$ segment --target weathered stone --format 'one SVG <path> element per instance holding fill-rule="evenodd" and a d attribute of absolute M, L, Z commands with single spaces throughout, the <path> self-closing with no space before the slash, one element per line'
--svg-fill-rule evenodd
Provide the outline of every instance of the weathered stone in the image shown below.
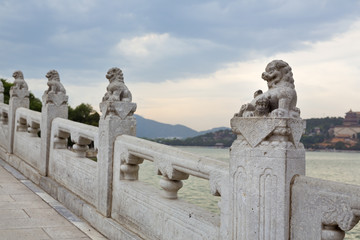
<path fill-rule="evenodd" d="M 97 205 L 99 212 L 106 216 L 109 216 L 111 211 L 111 188 L 113 172 L 113 160 L 114 142 L 116 137 L 123 134 L 132 135 L 136 135 L 136 120 L 133 114 L 136 109 L 136 104 L 131 102 L 132 98 L 131 92 L 128 89 L 124 83 L 124 80 L 122 72 L 119 68 L 111 68 L 107 73 L 106 77 L 110 82 L 107 88 L 107 91 L 103 98 L 102 102 L 100 103 L 100 107 L 102 114 L 99 124 L 99 136 L 98 169 L 98 201 Z"/>
<path fill-rule="evenodd" d="M 15 126 L 17 123 L 15 122 L 15 118 L 16 110 L 21 107 L 28 108 L 29 108 L 29 93 L 27 84 L 24 79 L 23 73 L 20 71 L 15 71 L 13 74 L 14 79 L 15 77 L 14 84 L 10 90 L 9 112 L 8 114 L 9 128 L 8 149 L 7 149 L 9 153 L 13 153 L 14 141 L 14 136 Z"/>
<path fill-rule="evenodd" d="M 283 118 L 300 118 L 300 110 L 296 108 L 297 96 L 295 89 L 293 76 L 291 67 L 285 62 L 281 60 L 274 60 L 268 64 L 262 77 L 267 83 L 268 87 L 268 91 L 264 93 L 261 90 L 255 91 L 254 98 L 251 103 L 246 104 L 242 106 L 237 116 L 244 117 L 265 117 L 267 116 Z"/>
<path fill-rule="evenodd" d="M 2 81 L 0 81 L 0 103 L 3 103 L 4 101 L 4 89 Z"/>
<path fill-rule="evenodd" d="M 41 143 L 41 157 L 42 161 L 39 165 L 39 172 L 44 176 L 48 175 L 49 155 L 50 149 L 51 129 L 53 120 L 58 117 L 68 119 L 68 96 L 64 94 L 66 94 L 65 88 L 63 86 L 60 82 L 60 78 L 58 72 L 54 70 L 50 70 L 46 75 L 48 79 L 47 85 L 50 87 L 45 91 L 42 98 L 42 105 L 41 128 L 41 136 L 42 134 Z"/>

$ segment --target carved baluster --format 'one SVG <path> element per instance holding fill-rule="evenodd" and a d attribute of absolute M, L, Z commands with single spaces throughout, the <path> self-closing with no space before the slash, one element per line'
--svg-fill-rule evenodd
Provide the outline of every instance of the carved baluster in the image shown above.
<path fill-rule="evenodd" d="M 128 157 L 123 159 L 123 162 L 121 166 L 120 165 L 121 175 L 121 179 L 124 180 L 138 180 L 139 164 L 143 163 L 143 159 L 133 155 L 128 155 Z"/>
<path fill-rule="evenodd" d="M 53 148 L 56 149 L 66 149 L 67 147 L 67 140 L 70 135 L 69 133 L 61 131 L 59 131 L 54 137 L 53 144 Z"/>
<path fill-rule="evenodd" d="M 17 131 L 20 132 L 26 132 L 27 130 L 27 123 L 26 119 L 22 118 L 19 118 L 17 122 L 18 123 L 17 127 Z"/>
<path fill-rule="evenodd" d="M 79 157 L 86 157 L 86 153 L 89 148 L 88 146 L 91 142 L 91 140 L 83 137 L 75 137 L 77 138 L 72 138 L 72 142 L 73 140 L 75 143 L 73 146 L 73 150 L 74 150 L 78 158 Z"/>
<path fill-rule="evenodd" d="M 337 225 L 324 225 L 322 230 L 321 237 L 322 240 L 343 240 L 345 236 L 345 232 L 340 229 Z"/>
<path fill-rule="evenodd" d="M 1 121 L 3 125 L 7 125 L 8 123 L 8 114 L 6 112 L 2 112 L 1 119 Z"/>
<path fill-rule="evenodd" d="M 181 180 L 186 180 L 189 176 L 188 174 L 174 170 L 173 169 L 170 173 L 166 173 L 160 170 L 158 174 L 160 173 L 164 177 L 160 179 L 160 185 L 163 190 L 161 195 L 165 198 L 170 199 L 178 199 L 177 192 L 182 188 L 183 184 Z"/>
<path fill-rule="evenodd" d="M 31 121 L 28 128 L 28 131 L 31 137 L 38 137 L 38 133 L 40 130 L 40 124 L 39 124 L 35 122 Z"/>

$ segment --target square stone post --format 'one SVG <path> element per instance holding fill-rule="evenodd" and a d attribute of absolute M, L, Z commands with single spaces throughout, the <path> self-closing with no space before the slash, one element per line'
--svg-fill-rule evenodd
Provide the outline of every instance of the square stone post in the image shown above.
<path fill-rule="evenodd" d="M 2 81 L 0 81 L 0 103 L 4 103 L 4 89 Z"/>
<path fill-rule="evenodd" d="M 15 77 L 14 84 L 10 90 L 9 110 L 8 117 L 9 128 L 8 149 L 8 153 L 11 154 L 13 153 L 15 129 L 15 127 L 17 123 L 15 122 L 16 118 L 16 110 L 21 107 L 28 108 L 29 108 L 29 93 L 27 84 L 24 79 L 23 73 L 20 71 L 15 71 L 13 74 L 14 79 Z"/>
<path fill-rule="evenodd" d="M 300 117 L 300 109 L 296 108 L 297 99 L 292 70 L 288 64 L 281 60 L 273 60 L 266 67 L 261 77 L 267 82 L 268 91 L 257 90 L 254 94 L 254 99 L 249 103 L 242 105 L 241 109 L 231 120 L 232 131 L 238 136 L 231 146 L 229 177 L 229 209 L 227 213 L 228 218 L 228 239 L 240 240 L 286 240 L 290 239 L 289 227 L 290 223 L 290 186 L 295 175 L 305 175 L 305 151 L 300 139 L 305 127 L 305 122 Z M 226 232 L 223 228 L 221 233 Z"/>
<path fill-rule="evenodd" d="M 230 239 L 240 239 L 244 240 L 263 239 L 285 240 L 289 239 L 290 207 L 290 185 L 292 180 L 295 175 L 305 175 L 305 151 L 302 144 L 299 141 L 304 128 L 304 121 L 300 119 L 276 118 L 250 118 L 234 117 L 231 121 L 232 128 L 237 137 L 231 148 L 230 159 L 230 205 L 232 210 L 230 216 L 232 225 L 230 229 Z"/>
<path fill-rule="evenodd" d="M 48 172 L 49 158 L 51 135 L 51 128 L 53 119 L 58 117 L 68 119 L 68 97 L 66 94 L 65 88 L 63 86 L 60 82 L 59 73 L 55 70 L 51 70 L 45 75 L 48 79 L 48 83 L 46 84 L 50 87 L 44 93 L 42 97 L 41 127 L 41 161 L 39 165 L 39 171 L 42 176 L 47 176 Z"/>
<path fill-rule="evenodd" d="M 127 88 L 124 83 L 122 71 L 118 68 L 111 68 L 106 75 L 110 82 L 103 100 L 100 104 L 100 109 L 102 113 L 99 123 L 99 135 L 98 158 L 98 194 L 97 209 L 104 216 L 109 217 L 111 213 L 112 190 L 113 174 L 113 163 L 114 143 L 117 136 L 124 134 L 135 136 L 136 134 L 136 120 L 133 114 L 136 109 L 136 103 L 131 102 L 132 98 L 130 92 Z"/>

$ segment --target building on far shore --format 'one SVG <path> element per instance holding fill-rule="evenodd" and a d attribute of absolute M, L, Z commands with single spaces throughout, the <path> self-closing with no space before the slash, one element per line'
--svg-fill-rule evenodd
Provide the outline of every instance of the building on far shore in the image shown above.
<path fill-rule="evenodd" d="M 353 112 L 351 109 L 350 111 L 346 113 L 343 125 L 334 127 L 334 135 L 336 138 L 349 139 L 360 139 L 360 112 Z"/>

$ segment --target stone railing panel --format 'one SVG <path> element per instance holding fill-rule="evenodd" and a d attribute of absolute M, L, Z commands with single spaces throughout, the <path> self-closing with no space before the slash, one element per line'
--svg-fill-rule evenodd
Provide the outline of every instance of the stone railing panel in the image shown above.
<path fill-rule="evenodd" d="M 8 140 L 7 142 L 8 136 L 8 117 L 9 105 L 2 103 L 0 103 L 0 127 L 1 125 L 0 132 L 0 148 L 1 146 L 4 150 L 7 149 Z"/>
<path fill-rule="evenodd" d="M 346 232 L 350 230 L 357 224 L 360 219 L 360 186 L 353 185 L 329 181 L 302 176 L 297 176 L 292 185 L 291 214 L 291 239 L 295 239 L 299 240 L 306 239 L 340 240 L 344 238 Z"/>
<path fill-rule="evenodd" d="M 17 109 L 15 119 L 16 125 L 14 135 L 14 154 L 23 161 L 25 162 L 35 169 L 39 171 L 39 165 L 41 160 L 40 153 L 41 138 L 37 135 L 40 130 L 41 114 L 40 112 L 33 111 L 29 109 L 21 107 Z"/>
<path fill-rule="evenodd" d="M 90 204 L 95 205 L 97 198 L 97 162 L 87 158 L 85 154 L 89 144 L 93 141 L 96 149 L 98 142 L 98 128 L 96 127 L 71 121 L 63 118 L 55 118 L 53 121 L 51 135 L 51 143 L 49 163 L 49 171 L 48 175 L 57 182 L 64 186 L 71 191 L 79 196 Z M 68 149 L 67 145 L 68 137 L 74 142 L 73 149 Z"/>
<path fill-rule="evenodd" d="M 127 135 L 118 136 L 115 143 L 112 210 L 111 216 L 118 221 L 125 219 L 137 228 L 136 231 L 141 231 L 146 239 L 219 239 L 220 220 L 219 216 L 210 213 L 198 207 L 177 198 L 177 192 L 182 186 L 182 181 L 187 179 L 189 175 L 209 180 L 210 187 L 214 195 L 220 195 L 224 179 L 228 178 L 228 164 L 223 162 L 206 157 L 200 157 L 190 153 L 187 153 L 175 148 L 159 144 Z M 145 183 L 137 181 L 137 172 L 144 159 L 154 163 L 155 170 L 154 174 L 162 175 L 159 185 L 162 189 L 161 191 Z M 132 178 L 128 177 L 130 174 Z"/>

